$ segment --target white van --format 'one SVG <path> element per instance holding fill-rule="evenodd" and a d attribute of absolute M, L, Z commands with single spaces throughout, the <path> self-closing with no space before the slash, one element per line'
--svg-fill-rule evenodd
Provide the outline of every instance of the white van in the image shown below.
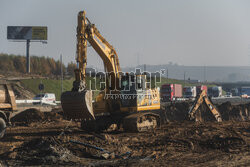
<path fill-rule="evenodd" d="M 54 93 L 44 93 L 36 95 L 33 99 L 36 100 L 40 100 L 40 103 L 49 104 L 55 104 L 56 102 L 56 98 Z"/>

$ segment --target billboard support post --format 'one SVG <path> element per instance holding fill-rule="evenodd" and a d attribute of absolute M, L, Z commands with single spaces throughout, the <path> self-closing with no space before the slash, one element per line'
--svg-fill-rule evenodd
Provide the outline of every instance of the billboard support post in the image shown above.
<path fill-rule="evenodd" d="M 30 41 L 31 40 L 27 39 L 26 44 L 26 72 L 29 73 L 30 73 L 30 60 L 29 51 L 30 45 Z"/>

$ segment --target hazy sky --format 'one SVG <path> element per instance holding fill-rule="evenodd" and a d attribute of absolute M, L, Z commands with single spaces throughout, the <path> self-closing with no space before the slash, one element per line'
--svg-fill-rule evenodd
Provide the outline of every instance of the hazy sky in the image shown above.
<path fill-rule="evenodd" d="M 0 0 L 0 52 L 5 53 L 11 53 L 25 55 L 26 51 L 26 42 L 12 42 L 7 40 L 7 26 L 48 26 L 48 44 L 31 42 L 30 55 L 47 56 L 58 59 L 61 53 L 65 63 L 75 61 L 77 14 L 80 10 L 86 10 L 87 16 L 96 26 L 109 43 L 114 46 L 118 54 L 120 60 L 121 66 L 134 66 L 138 64 L 165 64 L 172 62 L 184 65 L 250 65 L 250 0 L 70 0 Z M 102 66 L 102 62 L 92 48 L 89 48 L 88 61 L 88 65 Z"/>

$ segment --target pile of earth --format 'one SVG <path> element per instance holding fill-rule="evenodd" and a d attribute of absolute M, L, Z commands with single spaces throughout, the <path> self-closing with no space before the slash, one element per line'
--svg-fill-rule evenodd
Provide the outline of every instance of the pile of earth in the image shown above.
<path fill-rule="evenodd" d="M 248 139 L 249 132 L 241 127 L 248 127 L 250 125 L 247 122 L 237 123 L 235 125 L 229 124 L 221 124 L 209 122 L 202 124 L 194 124 L 190 122 L 179 123 L 177 122 L 167 124 L 169 125 L 162 127 L 162 129 L 155 134 L 148 134 L 148 136 L 144 135 L 142 136 L 138 135 L 136 142 L 129 144 L 129 148 L 133 151 L 132 157 L 136 155 L 141 157 L 145 156 L 153 158 L 152 162 L 153 161 L 156 166 L 163 166 L 167 164 L 170 166 L 190 166 L 190 164 L 195 165 L 203 166 L 202 164 L 207 161 L 213 161 L 217 163 L 230 154 L 235 155 L 240 153 L 243 154 L 250 151 L 250 147 Z M 128 165 L 136 165 L 138 162 L 135 161 Z M 126 162 L 122 162 L 123 166 Z M 237 126 L 240 126 L 239 130 Z M 188 162 L 188 164 L 184 164 Z"/>
<path fill-rule="evenodd" d="M 166 166 L 166 164 L 169 166 L 221 166 L 218 164 L 227 164 L 228 162 L 246 165 L 250 163 L 249 159 L 250 157 L 250 142 L 249 138 L 250 134 L 250 126 L 249 121 L 241 122 L 226 121 L 221 123 L 208 122 L 202 123 L 197 123 L 185 121 L 183 122 L 171 122 L 153 131 L 138 133 L 129 133 L 121 131 L 93 133 L 83 131 L 78 128 L 73 126 L 67 130 L 69 121 L 61 120 L 65 122 L 54 122 L 51 124 L 46 124 L 46 128 L 40 128 L 36 126 L 25 127 L 20 134 L 26 133 L 31 135 L 18 136 L 13 137 L 11 133 L 15 135 L 18 133 L 11 131 L 8 139 L 19 142 L 25 141 L 23 144 L 19 145 L 12 150 L 9 149 L 4 153 L 0 155 L 0 160 L 10 166 L 36 166 L 40 165 L 63 166 L 116 166 Z M 116 155 L 106 159 L 101 157 L 102 151 L 94 149 L 98 147 Z M 94 147 L 72 143 L 71 140 L 94 146 Z M 60 127 L 55 128 L 55 125 L 62 123 Z M 130 151 L 129 155 L 122 156 Z M 43 133 L 43 137 L 38 136 Z M 44 132 L 39 134 L 37 132 Z M 17 131 L 20 129 L 17 127 Z"/>
<path fill-rule="evenodd" d="M 54 121 L 62 119 L 62 116 L 59 114 L 55 112 L 42 112 L 37 109 L 36 109 L 30 108 L 32 109 L 29 109 L 22 111 L 18 113 L 12 117 L 11 118 L 11 123 L 16 124 L 22 124 L 27 125 L 34 122 L 50 121 Z"/>
<path fill-rule="evenodd" d="M 4 154 L 5 159 L 15 159 L 17 164 L 21 166 L 26 165 L 24 166 L 45 165 L 51 165 L 55 164 L 60 165 L 76 165 L 77 157 L 76 157 L 66 148 L 62 147 L 60 141 L 57 141 L 55 138 L 51 137 L 44 137 L 40 138 L 36 138 L 24 143 L 19 147 L 15 149 L 14 150 Z"/>
<path fill-rule="evenodd" d="M 229 102 L 225 102 L 217 107 L 221 115 L 223 120 L 226 121 L 245 121 L 250 120 L 250 113 L 249 115 L 250 107 L 250 103 L 247 104 L 233 105 Z"/>
<path fill-rule="evenodd" d="M 176 121 L 180 122 L 189 120 L 188 112 L 190 108 L 192 105 L 192 103 L 188 102 L 183 102 L 181 103 L 171 103 L 170 105 L 166 106 L 165 112 L 166 114 L 166 118 L 168 122 L 175 121 Z"/>
<path fill-rule="evenodd" d="M 221 104 L 216 106 L 216 107 L 220 113 L 223 121 L 229 121 L 233 120 L 238 121 L 245 121 L 250 120 L 250 112 L 249 114 L 250 108 L 250 103 L 247 104 L 233 105 L 229 102 L 226 102 Z M 179 122 L 188 121 L 189 119 L 188 113 L 193 104 L 192 102 L 184 102 L 180 103 L 173 103 L 167 106 L 166 105 L 165 114 L 167 122 L 175 121 Z M 197 114 L 200 114 L 203 121 L 215 121 L 215 118 L 205 104 L 202 104 L 197 111 Z"/>
<path fill-rule="evenodd" d="M 20 83 L 21 82 L 13 82 L 15 83 L 11 83 L 12 90 L 13 90 L 16 97 L 16 99 L 32 99 L 36 96 L 35 95 L 34 93 L 29 91 L 23 87 Z"/>
<path fill-rule="evenodd" d="M 222 126 L 214 125 L 212 123 L 198 124 L 191 124 L 185 123 L 186 127 L 185 128 L 177 129 L 178 133 L 172 134 L 171 136 L 168 134 L 161 136 L 154 142 L 158 145 L 172 145 L 176 147 L 178 150 L 178 147 L 182 149 L 192 150 L 196 152 L 202 152 L 210 150 L 219 150 L 225 152 L 238 152 L 242 150 L 247 149 L 245 146 L 247 146 L 245 141 L 243 137 L 239 134 L 238 134 L 234 128 L 226 128 Z"/>

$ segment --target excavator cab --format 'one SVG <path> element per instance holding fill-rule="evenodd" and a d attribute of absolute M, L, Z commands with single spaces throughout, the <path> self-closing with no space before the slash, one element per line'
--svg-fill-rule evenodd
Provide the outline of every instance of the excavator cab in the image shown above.
<path fill-rule="evenodd" d="M 134 109 L 137 107 L 138 93 L 143 91 L 144 89 L 145 91 L 145 86 L 146 76 L 144 75 L 125 75 L 127 76 L 123 76 L 121 80 L 121 101 L 121 108 L 124 108 L 129 107 L 131 110 L 132 108 Z"/>
<path fill-rule="evenodd" d="M 122 78 L 121 101 L 121 109 L 119 109 L 123 112 L 131 112 L 146 111 L 159 110 L 160 108 L 160 103 L 159 90 L 156 88 L 152 89 L 148 88 L 150 87 L 148 82 L 147 81 L 147 76 L 145 75 L 129 75 Z"/>

